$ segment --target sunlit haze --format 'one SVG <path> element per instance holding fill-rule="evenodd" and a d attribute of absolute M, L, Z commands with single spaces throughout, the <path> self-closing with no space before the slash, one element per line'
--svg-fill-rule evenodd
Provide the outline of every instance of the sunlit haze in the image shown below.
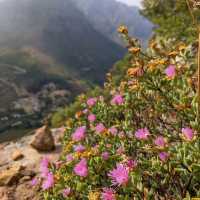
<path fill-rule="evenodd" d="M 115 0 L 118 1 L 122 2 L 128 5 L 132 5 L 141 7 L 141 1 L 143 0 Z M 2 1 L 6 1 L 4 0 L 0 0 L 0 2 Z"/>
<path fill-rule="evenodd" d="M 125 3 L 129 5 L 133 5 L 138 6 L 140 7 L 141 5 L 141 1 L 143 0 L 116 0 L 124 3 Z"/>

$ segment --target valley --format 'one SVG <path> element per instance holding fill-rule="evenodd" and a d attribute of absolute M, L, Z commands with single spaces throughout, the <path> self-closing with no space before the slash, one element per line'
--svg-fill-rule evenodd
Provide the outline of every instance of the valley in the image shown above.
<path fill-rule="evenodd" d="M 129 7 L 115 0 L 103 1 L 97 5 L 97 0 L 89 0 L 83 5 L 83 0 L 70 1 L 72 0 L 33 0 L 5 0 L 0 2 L 0 110 L 0 141 L 6 138 L 1 135 L 9 134 L 9 130 L 16 130 L 31 129 L 40 126 L 45 117 L 59 108 L 69 104 L 77 95 L 96 85 L 102 85 L 105 79 L 105 75 L 117 61 L 125 55 L 126 51 L 123 46 L 120 38 L 117 33 L 117 27 L 122 23 L 135 28 L 130 30 L 131 34 L 138 36 L 145 43 L 151 33 L 152 27 L 151 23 L 141 16 L 137 7 Z M 145 25 L 146 31 L 142 31 Z"/>

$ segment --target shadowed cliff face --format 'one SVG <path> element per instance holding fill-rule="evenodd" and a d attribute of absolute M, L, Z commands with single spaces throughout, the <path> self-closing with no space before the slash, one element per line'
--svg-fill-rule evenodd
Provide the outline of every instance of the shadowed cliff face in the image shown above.
<path fill-rule="evenodd" d="M 51 56 L 59 62 L 64 64 L 90 79 L 100 82 L 102 81 L 105 73 L 111 65 L 123 55 L 124 51 L 120 46 L 111 41 L 102 34 L 96 31 L 84 15 L 76 7 L 70 0 L 42 0 L 44 1 L 36 0 L 8 0 L 0 3 L 0 48 L 2 46 L 11 48 L 15 47 L 20 48 L 25 46 L 29 46 L 40 49 L 45 53 Z"/>

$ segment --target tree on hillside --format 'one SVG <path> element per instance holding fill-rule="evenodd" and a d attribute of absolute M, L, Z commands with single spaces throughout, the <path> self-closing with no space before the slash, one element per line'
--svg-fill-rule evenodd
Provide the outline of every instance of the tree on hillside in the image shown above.
<path fill-rule="evenodd" d="M 156 26 L 155 32 L 160 35 L 168 37 L 177 39 L 178 40 L 183 40 L 189 42 L 196 41 L 194 40 L 198 37 L 197 36 L 196 26 L 194 25 L 188 9 L 187 2 L 193 6 L 195 5 L 193 0 L 143 0 L 143 7 L 142 14 L 152 21 Z M 200 18 L 200 11 L 198 8 L 194 8 L 194 13 L 197 18 Z"/>

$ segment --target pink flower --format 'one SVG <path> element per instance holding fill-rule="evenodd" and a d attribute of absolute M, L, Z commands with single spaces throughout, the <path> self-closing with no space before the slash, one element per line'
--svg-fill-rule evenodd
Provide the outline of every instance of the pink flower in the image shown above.
<path fill-rule="evenodd" d="M 164 148 L 166 144 L 166 143 L 164 139 L 164 137 L 160 136 L 156 138 L 154 142 L 155 144 L 156 145 L 160 148 Z"/>
<path fill-rule="evenodd" d="M 189 141 L 192 141 L 194 137 L 194 133 L 192 129 L 188 127 L 184 128 L 182 128 L 182 133 L 185 139 Z"/>
<path fill-rule="evenodd" d="M 40 163 L 40 167 L 43 168 L 48 168 L 50 162 L 48 157 L 44 157 L 41 161 Z"/>
<path fill-rule="evenodd" d="M 103 188 L 103 192 L 101 194 L 101 199 L 104 200 L 116 200 L 115 191 L 113 189 L 109 188 Z"/>
<path fill-rule="evenodd" d="M 111 101 L 111 104 L 118 105 L 122 105 L 124 102 L 124 100 L 122 96 L 118 94 L 116 95 L 115 95 Z"/>
<path fill-rule="evenodd" d="M 114 168 L 111 172 L 110 171 L 108 175 L 112 180 L 112 184 L 115 185 L 124 185 L 128 183 L 129 177 L 129 172 L 127 168 L 122 164 L 117 164 L 117 166 L 115 170 Z"/>
<path fill-rule="evenodd" d="M 86 159 L 83 158 L 79 163 L 75 165 L 74 170 L 75 174 L 82 177 L 86 177 L 88 174 L 87 162 Z"/>
<path fill-rule="evenodd" d="M 72 154 L 68 154 L 66 157 L 66 161 L 68 162 L 72 162 L 74 159 L 73 155 Z"/>
<path fill-rule="evenodd" d="M 88 112 L 88 109 L 84 109 L 83 112 L 85 114 L 89 113 Z"/>
<path fill-rule="evenodd" d="M 161 152 L 160 154 L 159 152 L 159 156 L 160 160 L 164 162 L 167 161 L 168 157 L 169 159 L 169 153 L 165 152 Z"/>
<path fill-rule="evenodd" d="M 63 162 L 64 161 L 56 161 L 55 164 L 56 169 L 58 169 L 62 166 Z"/>
<path fill-rule="evenodd" d="M 36 186 L 38 183 L 38 179 L 37 178 L 33 178 L 31 181 L 31 186 Z"/>
<path fill-rule="evenodd" d="M 63 197 L 66 198 L 70 195 L 71 191 L 71 188 L 65 188 L 62 192 Z"/>
<path fill-rule="evenodd" d="M 81 153 L 81 152 L 85 151 L 85 147 L 84 146 L 80 144 L 81 145 L 75 145 L 74 147 L 74 151 L 77 152 Z"/>
<path fill-rule="evenodd" d="M 95 144 L 92 149 L 95 151 L 98 151 L 99 149 L 99 145 L 97 144 Z"/>
<path fill-rule="evenodd" d="M 49 169 L 48 169 L 50 161 L 49 160 L 47 157 L 45 157 L 41 160 L 40 167 L 40 172 L 42 177 L 46 177 L 48 175 L 49 171 Z"/>
<path fill-rule="evenodd" d="M 58 130 L 57 130 L 59 134 L 64 134 L 64 133 L 66 129 L 63 125 L 62 127 L 58 128 Z"/>
<path fill-rule="evenodd" d="M 150 134 L 147 128 L 142 128 L 144 129 L 138 129 L 135 133 L 135 137 L 140 140 L 144 140 L 148 139 L 148 137 Z"/>
<path fill-rule="evenodd" d="M 41 178 L 42 176 L 43 178 L 47 176 L 49 172 L 49 169 L 47 168 L 44 168 L 40 169 L 41 171 L 40 170 L 41 174 Z"/>
<path fill-rule="evenodd" d="M 125 134 L 122 130 L 118 135 L 120 139 L 121 138 L 125 138 Z"/>
<path fill-rule="evenodd" d="M 85 138 L 86 127 L 84 126 L 77 128 L 73 134 L 72 135 L 72 139 L 75 141 L 80 141 Z"/>
<path fill-rule="evenodd" d="M 99 133 L 99 134 L 104 132 L 106 128 L 105 127 L 102 123 L 101 123 L 97 124 L 97 126 L 95 128 L 96 132 Z"/>
<path fill-rule="evenodd" d="M 52 187 L 53 187 L 54 183 L 54 177 L 52 173 L 50 171 L 47 175 L 47 176 L 42 185 L 43 190 L 46 190 Z"/>
<path fill-rule="evenodd" d="M 109 128 L 109 132 L 114 136 L 116 136 L 118 132 L 117 127 L 116 129 L 113 125 L 113 127 Z"/>
<path fill-rule="evenodd" d="M 97 99 L 95 98 L 89 98 L 87 101 L 87 105 L 91 107 L 95 105 L 97 101 Z"/>
<path fill-rule="evenodd" d="M 106 145 L 107 148 L 111 148 L 112 146 L 113 145 L 109 143 L 107 144 Z"/>
<path fill-rule="evenodd" d="M 102 157 L 104 160 L 108 160 L 109 158 L 109 153 L 108 152 L 104 152 L 102 153 Z"/>
<path fill-rule="evenodd" d="M 165 70 L 165 74 L 166 74 L 169 79 L 170 77 L 170 79 L 175 77 L 176 73 L 176 69 L 174 65 L 169 65 Z"/>
<path fill-rule="evenodd" d="M 129 171 L 130 171 L 134 170 L 137 166 L 137 162 L 138 161 L 134 160 L 131 159 L 127 161 L 126 164 L 127 167 Z"/>
<path fill-rule="evenodd" d="M 99 98 L 98 98 L 100 102 L 104 102 L 104 96 L 99 96 Z"/>
<path fill-rule="evenodd" d="M 96 120 L 96 116 L 94 114 L 90 114 L 88 117 L 89 122 L 94 122 Z"/>
<path fill-rule="evenodd" d="M 116 153 L 120 155 L 124 153 L 125 151 L 124 147 L 119 147 L 116 152 L 118 152 Z"/>

